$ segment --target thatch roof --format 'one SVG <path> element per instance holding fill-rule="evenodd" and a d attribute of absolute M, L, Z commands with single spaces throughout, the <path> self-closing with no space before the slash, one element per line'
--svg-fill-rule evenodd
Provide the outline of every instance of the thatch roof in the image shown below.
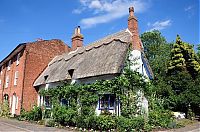
<path fill-rule="evenodd" d="M 77 79 L 95 76 L 105 75 L 112 74 L 121 73 L 122 69 L 123 69 L 128 47 L 130 43 L 131 36 L 129 32 L 126 30 L 124 30 L 117 33 L 108 36 L 93 43 L 92 43 L 85 47 L 82 47 L 76 50 L 56 57 L 50 62 L 48 66 L 43 72 L 37 79 L 34 84 L 34 86 L 37 86 L 48 83 L 62 81 L 70 79 Z M 70 75 L 69 71 L 73 71 L 73 75 L 72 76 Z"/>

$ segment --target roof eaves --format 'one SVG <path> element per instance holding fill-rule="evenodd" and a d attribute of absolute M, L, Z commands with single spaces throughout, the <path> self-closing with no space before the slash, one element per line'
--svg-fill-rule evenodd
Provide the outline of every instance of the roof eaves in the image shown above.
<path fill-rule="evenodd" d="M 22 43 L 20 44 L 8 55 L 0 62 L 0 67 L 8 61 L 9 59 L 15 55 L 26 46 L 27 43 Z"/>

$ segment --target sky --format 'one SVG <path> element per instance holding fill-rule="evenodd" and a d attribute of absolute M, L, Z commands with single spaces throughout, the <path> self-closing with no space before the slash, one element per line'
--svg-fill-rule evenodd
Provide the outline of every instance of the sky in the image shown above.
<path fill-rule="evenodd" d="M 159 30 L 169 43 L 176 39 L 176 35 L 179 34 L 183 41 L 196 45 L 200 43 L 199 10 L 199 0 L 0 0 L 0 61 L 6 57 L 18 44 L 22 43 L 35 41 L 39 38 L 46 40 L 55 39 L 60 39 L 70 46 L 71 46 L 71 38 L 75 28 L 80 25 L 81 27 L 81 32 L 84 36 L 84 45 L 86 45 L 108 35 L 127 28 L 128 9 L 130 6 L 134 6 L 136 16 L 138 20 L 139 30 L 140 35 L 145 32 L 155 30 L 153 29 Z"/>

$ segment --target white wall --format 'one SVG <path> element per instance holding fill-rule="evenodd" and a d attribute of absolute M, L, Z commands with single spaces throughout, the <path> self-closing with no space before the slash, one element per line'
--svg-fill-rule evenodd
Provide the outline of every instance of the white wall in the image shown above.
<path fill-rule="evenodd" d="M 132 63 L 133 63 L 131 67 L 130 65 L 131 70 L 136 71 L 143 75 L 147 78 L 149 78 L 146 70 L 143 63 L 142 58 L 141 52 L 137 50 L 133 50 L 132 52 L 131 50 L 130 57 L 131 58 L 129 58 Z"/>

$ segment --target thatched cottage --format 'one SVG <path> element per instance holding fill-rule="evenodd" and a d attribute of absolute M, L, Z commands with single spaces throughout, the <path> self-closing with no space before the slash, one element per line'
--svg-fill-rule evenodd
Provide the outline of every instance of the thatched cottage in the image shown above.
<path fill-rule="evenodd" d="M 146 77 L 150 79 L 152 78 L 152 73 L 147 60 L 145 57 L 141 40 L 140 41 L 138 30 L 138 25 L 136 17 L 134 15 L 134 11 L 133 7 L 129 8 L 128 28 L 108 36 L 97 41 L 87 45 L 87 46 L 83 47 L 83 36 L 80 31 L 80 27 L 77 27 L 73 36 L 72 37 L 72 45 L 71 52 L 67 53 L 57 56 L 49 63 L 47 67 L 35 81 L 34 86 L 38 89 L 46 88 L 46 89 L 55 87 L 62 84 L 63 81 L 67 81 L 73 83 L 82 83 L 86 84 L 95 82 L 97 80 L 108 80 L 120 75 L 122 73 L 129 45 L 132 45 L 132 49 L 131 53 L 132 57 L 130 58 L 136 65 L 131 66 L 131 70 L 136 70 L 140 73 Z M 120 113 L 120 104 L 113 105 L 115 100 L 111 95 L 107 95 L 109 100 L 109 111 L 112 113 Z M 42 96 L 38 95 L 38 105 L 48 104 L 48 99 L 44 99 Z M 102 109 L 99 102 L 96 109 L 96 113 L 100 114 Z"/>

